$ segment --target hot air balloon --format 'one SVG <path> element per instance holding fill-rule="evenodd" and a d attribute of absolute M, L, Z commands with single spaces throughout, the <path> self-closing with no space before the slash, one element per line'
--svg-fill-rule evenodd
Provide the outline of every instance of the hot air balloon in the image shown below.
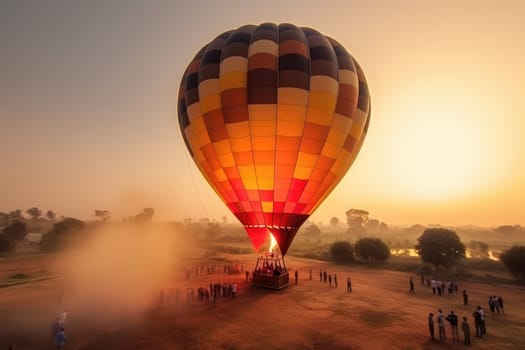
<path fill-rule="evenodd" d="M 184 141 L 194 161 L 210 185 L 244 226 L 256 250 L 271 236 L 275 239 L 284 257 L 299 228 L 337 185 L 355 160 L 366 135 L 370 118 L 370 97 L 364 73 L 356 61 L 341 44 L 313 29 L 289 24 L 264 23 L 259 25 L 246 25 L 223 33 L 203 47 L 189 64 L 181 80 L 178 98 L 178 118 Z"/>

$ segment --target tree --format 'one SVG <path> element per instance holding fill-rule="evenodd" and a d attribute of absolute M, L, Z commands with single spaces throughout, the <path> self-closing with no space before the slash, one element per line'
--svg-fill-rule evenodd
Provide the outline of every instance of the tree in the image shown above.
<path fill-rule="evenodd" d="M 369 219 L 369 212 L 359 209 L 351 209 L 346 212 L 347 219 L 347 223 L 351 232 L 356 233 L 362 233 L 366 232 L 365 227 Z"/>
<path fill-rule="evenodd" d="M 110 219 L 111 215 L 111 213 L 107 210 L 94 210 L 94 216 L 101 219 L 102 221 L 106 221 Z"/>
<path fill-rule="evenodd" d="M 142 212 L 135 216 L 135 221 L 138 222 L 151 222 L 154 214 L 154 209 L 152 208 L 144 208 Z"/>
<path fill-rule="evenodd" d="M 525 265 L 525 246 L 515 245 L 510 248 L 502 253 L 500 257 L 501 262 L 502 262 L 514 277 L 520 280 L 525 281 L 525 269 L 523 268 Z"/>
<path fill-rule="evenodd" d="M 340 262 L 350 262 L 354 260 L 354 254 L 352 245 L 346 241 L 336 241 L 330 246 L 329 250 L 329 254 L 333 261 Z"/>
<path fill-rule="evenodd" d="M 40 246 L 42 250 L 57 250 L 62 249 L 70 245 L 72 239 L 74 235 L 78 233 L 85 228 L 85 223 L 80 220 L 73 218 L 68 217 L 63 220 L 58 222 L 54 224 L 53 228 L 47 233 L 43 235 L 42 240 Z"/>
<path fill-rule="evenodd" d="M 417 254 L 420 255 L 423 262 L 433 264 L 437 273 L 440 266 L 448 267 L 456 263 L 461 259 L 465 257 L 465 247 L 455 232 L 451 230 L 443 228 L 429 228 L 424 231 L 422 235 L 418 239 L 418 243 L 415 247 Z"/>
<path fill-rule="evenodd" d="M 46 213 L 46 217 L 51 221 L 54 221 L 56 217 L 56 213 L 54 211 L 50 210 L 49 209 Z"/>
<path fill-rule="evenodd" d="M 11 224 L 4 228 L 2 232 L 10 241 L 15 242 L 23 240 L 26 234 L 27 234 L 27 230 L 25 222 L 23 222 L 16 220 L 11 223 Z"/>
<path fill-rule="evenodd" d="M 484 260 L 489 259 L 489 245 L 484 242 L 471 240 L 469 247 L 470 256 L 475 259 Z"/>
<path fill-rule="evenodd" d="M 35 220 L 39 218 L 42 214 L 42 210 L 36 207 L 33 207 L 26 210 L 26 213 L 30 215 L 33 220 Z"/>
<path fill-rule="evenodd" d="M 385 222 L 381 222 L 379 226 L 379 229 L 382 231 L 386 231 L 388 230 L 388 226 Z"/>
<path fill-rule="evenodd" d="M 13 250 L 15 249 L 15 242 L 9 239 L 5 234 L 1 233 L 0 234 L 0 256 L 4 254 L 2 253 L 14 251 Z"/>
<path fill-rule="evenodd" d="M 362 238 L 356 242 L 355 247 L 355 252 L 358 257 L 371 263 L 378 261 L 384 261 L 390 257 L 390 250 L 386 244 L 382 240 L 378 238 Z"/>
<path fill-rule="evenodd" d="M 10 216 L 11 220 L 22 220 L 25 218 L 22 215 L 22 210 L 18 209 L 11 211 L 8 215 Z"/>
<path fill-rule="evenodd" d="M 501 225 L 503 226 L 499 226 L 493 231 L 504 234 L 515 234 L 524 232 L 524 228 L 519 225 Z"/>
<path fill-rule="evenodd" d="M 313 224 L 311 224 L 311 225 L 305 228 L 304 233 L 305 236 L 317 236 L 321 234 L 321 230 L 320 229 L 317 225 Z"/>
<path fill-rule="evenodd" d="M 367 231 L 377 231 L 378 227 L 379 229 L 380 221 L 376 219 L 371 219 L 366 223 L 366 227 Z"/>
<path fill-rule="evenodd" d="M 2 212 L 0 212 L 0 227 L 6 226 L 9 222 L 10 218 L 9 214 Z"/>
<path fill-rule="evenodd" d="M 335 217 L 332 217 L 330 220 L 330 225 L 333 229 L 334 228 L 338 227 L 340 222 L 339 218 Z"/>

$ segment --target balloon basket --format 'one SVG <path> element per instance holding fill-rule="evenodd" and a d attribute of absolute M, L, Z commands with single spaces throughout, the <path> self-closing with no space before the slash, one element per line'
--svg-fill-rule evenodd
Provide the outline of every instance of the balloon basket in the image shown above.
<path fill-rule="evenodd" d="M 259 256 L 254 270 L 252 276 L 252 283 L 254 286 L 268 289 L 279 290 L 283 289 L 289 286 L 289 274 L 286 268 L 283 256 L 278 255 L 271 253 L 267 253 Z"/>

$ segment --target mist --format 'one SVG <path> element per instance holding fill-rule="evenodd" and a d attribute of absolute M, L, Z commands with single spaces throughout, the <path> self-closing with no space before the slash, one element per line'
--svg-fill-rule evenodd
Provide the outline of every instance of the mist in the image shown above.
<path fill-rule="evenodd" d="M 131 320 L 141 317 L 154 306 L 162 289 L 176 287 L 178 273 L 180 272 L 180 262 L 178 258 L 186 245 L 174 229 L 169 227 L 140 223 L 124 223 L 120 224 L 101 224 L 81 246 L 65 254 L 59 263 L 62 269 L 59 273 L 64 276 L 59 302 L 61 309 L 66 310 L 69 317 L 93 319 L 95 321 L 114 321 Z"/>

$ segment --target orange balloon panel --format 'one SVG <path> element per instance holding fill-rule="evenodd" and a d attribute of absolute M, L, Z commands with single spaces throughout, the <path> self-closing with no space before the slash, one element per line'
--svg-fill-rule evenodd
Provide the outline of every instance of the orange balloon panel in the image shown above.
<path fill-rule="evenodd" d="M 178 114 L 181 131 L 190 154 L 209 183 L 244 226 L 257 250 L 271 232 L 275 236 L 283 255 L 287 251 L 298 229 L 340 181 L 355 159 L 364 140 L 370 120 L 370 100 L 366 80 L 360 67 L 352 56 L 336 41 L 312 29 L 286 24 L 265 23 L 257 26 L 247 25 L 220 35 L 200 50 L 188 66 L 181 81 L 178 100 Z"/>

